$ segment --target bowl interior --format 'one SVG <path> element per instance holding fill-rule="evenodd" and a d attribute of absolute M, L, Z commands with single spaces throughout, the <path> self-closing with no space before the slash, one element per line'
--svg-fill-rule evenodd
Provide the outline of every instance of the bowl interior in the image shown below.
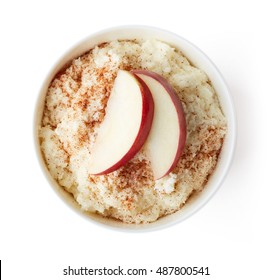
<path fill-rule="evenodd" d="M 85 217 L 97 223 L 112 228 L 127 230 L 151 230 L 165 227 L 184 220 L 202 207 L 212 196 L 221 184 L 229 168 L 234 151 L 235 141 L 235 116 L 232 101 L 227 87 L 221 75 L 213 63 L 208 59 L 206 55 L 195 46 L 183 38 L 169 32 L 151 27 L 134 26 L 128 26 L 109 29 L 95 34 L 82 41 L 70 49 L 52 68 L 42 86 L 37 102 L 35 114 L 34 131 L 35 145 L 39 161 L 43 171 L 49 182 L 61 198 L 70 206 Z M 208 76 L 217 93 L 222 109 L 227 119 L 228 125 L 228 129 L 218 163 L 214 172 L 208 181 L 207 185 L 201 193 L 195 195 L 177 212 L 168 216 L 164 217 L 153 223 L 144 225 L 128 225 L 121 222 L 110 219 L 104 218 L 99 215 L 86 213 L 81 210 L 70 194 L 57 184 L 50 174 L 43 159 L 39 143 L 38 132 L 41 122 L 45 98 L 48 87 L 51 81 L 58 72 L 69 64 L 71 60 L 83 54 L 98 44 L 115 40 L 149 39 L 154 38 L 165 42 L 182 51 L 184 55 L 188 58 L 193 65 L 203 70 Z"/>

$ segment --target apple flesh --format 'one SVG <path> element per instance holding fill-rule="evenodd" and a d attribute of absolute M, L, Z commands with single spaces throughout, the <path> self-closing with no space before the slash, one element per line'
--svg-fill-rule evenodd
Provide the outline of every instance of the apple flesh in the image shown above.
<path fill-rule="evenodd" d="M 184 149 L 186 138 L 186 123 L 182 104 L 173 87 L 163 77 L 156 73 L 145 70 L 134 70 L 136 71 L 131 71 L 143 80 L 150 90 L 152 94 L 154 102 L 154 117 L 152 127 L 149 135 L 143 148 L 150 160 L 155 180 L 162 178 L 171 172 L 176 166 Z"/>
<path fill-rule="evenodd" d="M 97 137 L 94 144 L 91 155 L 90 169 L 90 173 L 94 175 L 100 175 L 109 173 L 118 169 L 131 159 L 141 148 L 145 142 L 151 129 L 154 112 L 154 104 L 152 95 L 144 82 L 138 77 L 127 71 L 119 70 L 118 74 L 115 80 L 113 88 L 107 104 L 106 113 L 104 120 L 98 130 Z"/>

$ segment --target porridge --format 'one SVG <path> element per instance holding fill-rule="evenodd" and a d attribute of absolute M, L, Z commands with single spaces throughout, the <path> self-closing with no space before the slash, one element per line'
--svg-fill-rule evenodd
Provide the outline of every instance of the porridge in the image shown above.
<path fill-rule="evenodd" d="M 70 65 L 55 76 L 50 85 L 46 96 L 43 116 L 39 133 L 41 148 L 46 164 L 52 176 L 65 190 L 71 194 L 83 210 L 87 212 L 92 212 L 128 223 L 149 223 L 179 210 L 194 193 L 199 192 L 205 187 L 209 177 L 215 169 L 227 129 L 227 123 L 222 111 L 216 94 L 206 74 L 201 70 L 191 65 L 182 53 L 165 43 L 156 40 L 130 41 L 114 41 L 97 46 L 88 52 L 73 60 Z M 174 169 L 161 179 L 155 180 L 148 156 L 143 148 L 130 160 L 123 166 L 110 173 L 102 175 L 92 175 L 89 171 L 93 147 L 100 127 L 105 117 L 107 105 L 113 86 L 119 70 L 125 70 L 130 71 L 136 69 L 143 69 L 155 72 L 165 78 L 173 87 L 182 103 L 185 116 L 187 133 L 185 146 L 183 152 Z"/>

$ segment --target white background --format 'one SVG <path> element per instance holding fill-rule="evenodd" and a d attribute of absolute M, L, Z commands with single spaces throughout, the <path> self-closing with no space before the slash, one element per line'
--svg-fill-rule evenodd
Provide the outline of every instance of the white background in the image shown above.
<path fill-rule="evenodd" d="M 7 279 L 80 279 L 75 277 L 62 277 L 62 270 L 68 266 L 109 267 L 117 266 L 154 269 L 160 266 L 209 266 L 211 275 L 207 279 L 271 279 L 270 261 L 271 185 L 270 145 L 271 133 L 271 90 L 270 31 L 268 27 L 271 23 L 267 1 L 157 1 L 138 0 L 86 1 L 0 1 L 1 50 L 0 67 L 0 123 L 0 161 L 1 167 L 0 188 L 0 258 L 2 262 L 2 278 Z M 236 153 L 231 169 L 222 187 L 212 200 L 200 211 L 184 222 L 164 230 L 147 233 L 124 233 L 101 228 L 83 219 L 66 207 L 54 193 L 43 176 L 36 160 L 32 137 L 32 123 L 34 106 L 41 83 L 53 63 L 72 45 L 93 32 L 109 27 L 123 24 L 140 24 L 156 26 L 172 31 L 188 39 L 202 49 L 214 62 L 222 72 L 230 88 L 236 107 L 238 122 L 238 137 Z M 163 279 L 165 278 L 152 275 L 147 277 L 130 277 L 126 279 Z M 106 279 L 103 277 L 81 277 L 82 279 Z M 189 279 L 206 279 L 200 275 Z M 183 277 L 174 276 L 165 279 L 180 279 Z"/>

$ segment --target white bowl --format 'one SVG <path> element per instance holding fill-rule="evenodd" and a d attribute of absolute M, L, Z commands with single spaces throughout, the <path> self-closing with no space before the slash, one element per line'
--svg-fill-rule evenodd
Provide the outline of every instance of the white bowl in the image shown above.
<path fill-rule="evenodd" d="M 222 183 L 229 169 L 233 156 L 235 146 L 236 132 L 236 124 L 234 108 L 230 94 L 226 84 L 222 76 L 216 67 L 206 55 L 199 49 L 191 43 L 179 36 L 170 32 L 156 28 L 144 26 L 122 26 L 104 30 L 94 34 L 81 41 L 65 53 L 53 67 L 46 77 L 39 94 L 36 106 L 34 121 L 34 138 L 37 155 L 40 165 L 49 183 L 66 204 L 84 217 L 91 221 L 109 228 L 130 231 L 138 231 L 160 229 L 181 222 L 193 214 L 206 204 L 218 189 Z M 216 91 L 223 111 L 227 119 L 228 129 L 218 163 L 216 168 L 203 191 L 188 201 L 182 209 L 173 214 L 164 217 L 153 223 L 140 225 L 130 225 L 110 219 L 104 218 L 96 214 L 87 214 L 81 210 L 70 194 L 65 191 L 56 182 L 51 176 L 42 157 L 38 135 L 38 128 L 41 122 L 45 97 L 49 84 L 55 75 L 69 63 L 74 58 L 76 58 L 100 43 L 115 40 L 140 39 L 146 39 L 154 38 L 165 42 L 182 51 L 192 64 L 201 69 L 207 74 L 212 84 Z"/>

